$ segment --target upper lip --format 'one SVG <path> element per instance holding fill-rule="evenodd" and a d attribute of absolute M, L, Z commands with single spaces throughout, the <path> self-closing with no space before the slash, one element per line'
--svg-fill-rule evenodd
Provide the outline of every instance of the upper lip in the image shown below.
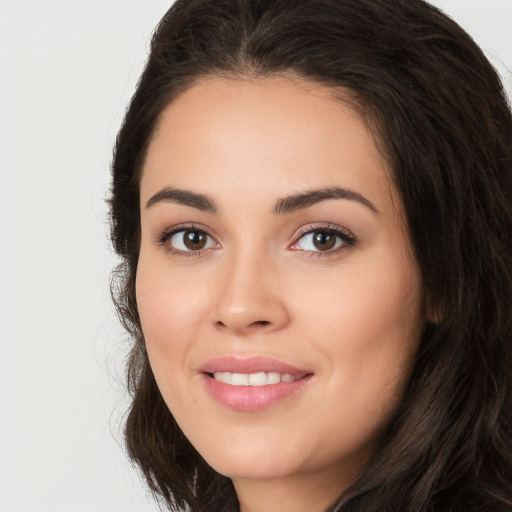
<path fill-rule="evenodd" d="M 278 360 L 266 357 L 260 357 L 242 358 L 231 356 L 227 356 L 210 360 L 200 367 L 199 371 L 205 373 L 226 372 L 248 374 L 263 372 L 267 373 L 271 372 L 275 372 L 283 374 L 300 375 L 311 373 L 310 371 L 296 367 Z"/>

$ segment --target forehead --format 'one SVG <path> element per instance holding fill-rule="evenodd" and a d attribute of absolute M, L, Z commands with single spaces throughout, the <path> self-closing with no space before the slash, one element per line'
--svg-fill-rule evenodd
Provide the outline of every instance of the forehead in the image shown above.
<path fill-rule="evenodd" d="M 385 191 L 388 200 L 391 189 L 386 164 L 362 118 L 346 101 L 339 101 L 340 92 L 315 83 L 294 77 L 281 76 L 272 78 L 244 79 L 207 78 L 196 83 L 164 109 L 149 147 L 142 175 L 141 194 L 146 197 L 163 186 L 189 187 L 191 183 L 196 187 L 208 187 L 210 193 L 220 192 L 227 185 L 243 194 L 249 190 L 253 199 L 262 193 L 267 195 L 286 195 L 298 190 L 336 185 L 357 189 L 363 187 L 371 196 Z"/>

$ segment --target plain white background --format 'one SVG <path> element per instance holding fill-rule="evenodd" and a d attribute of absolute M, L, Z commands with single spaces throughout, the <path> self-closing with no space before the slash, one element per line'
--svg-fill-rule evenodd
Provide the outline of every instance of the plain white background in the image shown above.
<path fill-rule="evenodd" d="M 105 200 L 108 195 L 111 154 L 115 136 L 145 60 L 151 31 L 170 4 L 170 0 L 0 0 L 0 319 L 0 512 L 156 511 L 156 505 L 149 500 L 135 471 L 126 461 L 122 447 L 121 424 L 127 401 L 123 386 L 123 361 L 128 345 L 111 306 L 108 284 L 110 272 L 116 261 L 108 243 L 108 218 Z M 498 68 L 512 97 L 512 0 L 434 0 L 436 4 L 452 15 L 472 34 Z"/>

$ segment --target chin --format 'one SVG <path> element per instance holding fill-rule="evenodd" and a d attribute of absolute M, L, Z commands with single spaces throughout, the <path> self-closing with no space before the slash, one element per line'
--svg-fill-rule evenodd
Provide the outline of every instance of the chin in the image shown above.
<path fill-rule="evenodd" d="M 265 461 L 261 460 L 255 463 L 251 463 L 247 461 L 232 461 L 222 461 L 218 464 L 212 465 L 213 469 L 219 473 L 233 480 L 255 480 L 278 479 L 290 476 L 294 473 L 294 469 L 284 464 L 276 464 L 276 461 L 271 460 Z M 260 455 L 260 458 L 265 458 L 265 455 Z"/>
<path fill-rule="evenodd" d="M 255 446 L 250 447 L 246 450 L 242 449 L 234 449 L 235 445 L 221 453 L 207 454 L 202 454 L 209 465 L 217 472 L 231 479 L 271 479 L 282 478 L 290 475 L 299 470 L 302 465 L 297 459 L 295 454 L 293 458 L 286 454 L 260 445 L 256 451 Z"/>

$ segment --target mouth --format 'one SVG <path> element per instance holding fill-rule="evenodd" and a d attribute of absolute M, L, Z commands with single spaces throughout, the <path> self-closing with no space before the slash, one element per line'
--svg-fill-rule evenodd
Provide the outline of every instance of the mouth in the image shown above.
<path fill-rule="evenodd" d="M 209 361 L 199 368 L 199 372 L 208 373 L 212 375 L 225 373 L 229 373 L 235 375 L 253 375 L 263 373 L 275 380 L 275 375 L 283 376 L 288 375 L 293 378 L 311 373 L 309 370 L 301 369 L 297 367 L 279 360 L 262 356 L 246 358 L 230 356 L 213 359 Z M 285 380 L 290 378 L 286 376 Z"/>
<path fill-rule="evenodd" d="M 313 377 L 313 372 L 295 367 L 277 360 L 262 357 L 243 359 L 232 357 L 226 357 L 210 361 L 200 368 L 206 388 L 210 396 L 222 405 L 232 410 L 248 412 L 259 411 L 298 394 Z"/>
<path fill-rule="evenodd" d="M 306 376 L 306 374 L 293 375 L 288 373 L 269 372 L 245 373 L 218 372 L 208 374 L 217 381 L 234 386 L 251 386 L 258 387 L 283 383 L 293 382 Z"/>

